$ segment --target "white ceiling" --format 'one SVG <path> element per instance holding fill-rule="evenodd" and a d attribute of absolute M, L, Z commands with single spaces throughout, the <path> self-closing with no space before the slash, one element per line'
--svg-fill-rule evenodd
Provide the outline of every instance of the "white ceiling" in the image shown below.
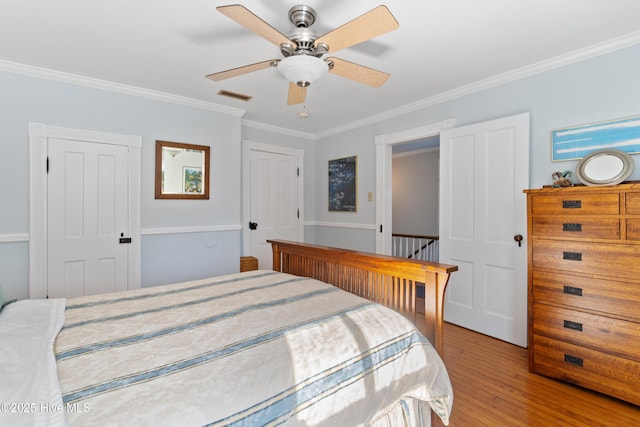
<path fill-rule="evenodd" d="M 220 82 L 211 82 L 204 75 L 281 56 L 278 48 L 215 10 L 231 2 L 207 0 L 0 0 L 0 70 L 17 63 L 232 107 L 246 111 L 242 119 L 316 136 L 403 111 L 533 72 L 547 69 L 640 42 L 640 0 L 454 0 L 389 1 L 385 3 L 401 25 L 398 30 L 337 52 L 334 56 L 392 74 L 389 82 L 377 89 L 330 74 L 310 86 L 305 105 L 286 106 L 288 83 L 274 67 Z M 381 4 L 378 0 L 344 1 L 332 0 L 306 0 L 319 14 L 313 29 L 320 36 Z M 245 0 L 241 4 L 286 35 L 291 27 L 287 13 L 290 7 L 301 2 L 293 0 Z M 216 95 L 222 89 L 249 95 L 254 98 L 247 103 Z M 310 114 L 308 119 L 298 119 L 297 113 L 304 110 Z"/>

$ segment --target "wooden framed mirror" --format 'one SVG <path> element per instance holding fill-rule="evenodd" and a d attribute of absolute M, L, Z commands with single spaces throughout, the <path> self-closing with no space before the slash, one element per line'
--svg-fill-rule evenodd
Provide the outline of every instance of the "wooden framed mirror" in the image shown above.
<path fill-rule="evenodd" d="M 209 199 L 210 155 L 210 147 L 206 146 L 156 140 L 155 174 L 155 199 Z"/>

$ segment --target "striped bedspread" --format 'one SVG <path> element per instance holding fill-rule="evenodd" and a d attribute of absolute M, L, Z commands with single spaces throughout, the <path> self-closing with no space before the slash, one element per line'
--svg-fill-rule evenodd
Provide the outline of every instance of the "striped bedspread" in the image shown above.
<path fill-rule="evenodd" d="M 58 335 L 54 347 L 60 386 L 69 426 L 228 426 L 288 425 L 315 426 L 395 425 L 395 419 L 411 425 L 422 417 L 427 423 L 431 406 L 447 424 L 453 398 L 446 369 L 434 349 L 405 318 L 388 309 L 315 280 L 264 270 L 260 270 L 192 282 L 67 300 L 64 327 Z"/>

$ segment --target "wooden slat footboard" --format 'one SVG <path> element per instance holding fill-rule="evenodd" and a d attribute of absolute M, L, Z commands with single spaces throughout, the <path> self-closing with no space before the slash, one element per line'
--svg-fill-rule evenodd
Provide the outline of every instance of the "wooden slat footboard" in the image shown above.
<path fill-rule="evenodd" d="M 308 244 L 277 240 L 267 240 L 272 244 L 273 254 L 273 270 L 318 279 L 365 298 L 389 307 L 408 317 L 416 324 L 420 314 L 416 306 L 416 285 L 425 284 L 425 303 L 424 312 L 426 329 L 422 331 L 442 356 L 444 343 L 442 339 L 444 296 L 450 273 L 458 270 L 457 266 L 420 261 Z"/>

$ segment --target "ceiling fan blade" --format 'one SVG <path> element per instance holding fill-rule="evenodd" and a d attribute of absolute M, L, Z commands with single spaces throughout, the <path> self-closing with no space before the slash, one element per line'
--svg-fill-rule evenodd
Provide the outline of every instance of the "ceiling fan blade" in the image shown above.
<path fill-rule="evenodd" d="M 293 105 L 297 104 L 304 103 L 306 97 L 306 93 L 307 87 L 301 87 L 294 83 L 290 81 L 289 88 L 287 105 Z"/>
<path fill-rule="evenodd" d="M 216 73 L 210 74 L 205 77 L 209 79 L 215 81 L 219 81 L 252 72 L 271 67 L 280 60 L 273 59 L 271 60 L 264 61 L 240 67 L 239 67 Z"/>
<path fill-rule="evenodd" d="M 295 42 L 290 40 L 284 35 L 247 9 L 243 5 L 237 5 L 220 6 L 215 9 L 238 23 L 248 29 L 274 44 L 278 46 L 284 43 L 287 44 L 291 44 L 294 48 L 298 46 Z"/>
<path fill-rule="evenodd" d="M 397 21 L 385 5 L 381 5 L 320 37 L 315 42 L 316 47 L 321 43 L 325 43 L 329 48 L 329 52 L 333 53 L 339 50 L 352 46 L 393 30 L 397 29 L 399 25 Z"/>
<path fill-rule="evenodd" d="M 374 87 L 379 87 L 387 81 L 390 76 L 390 74 L 347 61 L 334 57 L 325 59 L 328 61 L 332 61 L 334 65 L 328 72 Z"/>

